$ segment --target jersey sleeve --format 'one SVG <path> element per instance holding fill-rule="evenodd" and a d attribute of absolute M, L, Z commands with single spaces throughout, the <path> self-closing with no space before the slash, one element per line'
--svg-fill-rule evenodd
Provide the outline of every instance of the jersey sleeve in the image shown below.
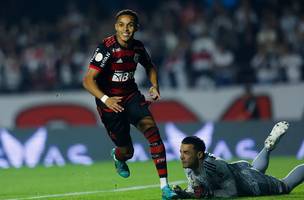
<path fill-rule="evenodd" d="M 94 54 L 91 59 L 90 63 L 89 68 L 91 68 L 95 69 L 99 71 L 102 71 L 103 69 L 109 61 L 111 54 L 108 48 L 106 48 L 103 44 L 99 44 L 94 53 Z"/>

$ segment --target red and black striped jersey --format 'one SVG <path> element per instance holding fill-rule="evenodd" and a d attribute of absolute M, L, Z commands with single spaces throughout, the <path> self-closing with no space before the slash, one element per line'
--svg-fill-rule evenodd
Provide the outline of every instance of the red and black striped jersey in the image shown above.
<path fill-rule="evenodd" d="M 98 45 L 98 46 L 92 58 L 90 63 L 89 68 L 94 68 L 100 72 L 96 78 L 97 85 L 106 95 L 111 96 L 125 96 L 130 94 L 138 90 L 137 84 L 135 83 L 134 76 L 135 71 L 138 63 L 139 63 L 146 68 L 149 68 L 154 66 L 151 61 L 150 57 L 144 47 L 143 43 L 138 40 L 134 39 L 128 48 L 122 47 L 118 42 L 115 35 L 104 39 L 102 43 Z"/>

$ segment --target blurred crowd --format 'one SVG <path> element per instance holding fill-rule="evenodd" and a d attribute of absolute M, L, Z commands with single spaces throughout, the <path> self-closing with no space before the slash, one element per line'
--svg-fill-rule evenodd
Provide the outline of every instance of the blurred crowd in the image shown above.
<path fill-rule="evenodd" d="M 143 41 L 158 69 L 161 86 L 165 88 L 213 88 L 244 84 L 272 84 L 281 83 L 292 84 L 304 81 L 304 20 L 303 3 L 299 0 L 289 1 L 271 0 L 267 1 L 259 0 L 168 0 L 164 1 L 158 0 L 145 2 L 125 0 L 107 2 L 100 0 L 94 1 L 63 1 L 59 1 L 58 5 L 62 10 L 59 15 L 52 16 L 50 10 L 43 15 L 43 9 L 38 15 L 22 15 L 13 21 L 1 15 L 0 22 L 0 93 L 5 93 L 75 89 L 81 88 L 82 79 L 94 50 L 99 42 L 105 37 L 114 34 L 114 15 L 121 8 L 131 8 L 138 12 L 140 19 L 140 29 L 136 34 L 136 38 Z M 141 87 L 148 87 L 144 70 L 138 70 L 136 77 L 137 81 Z M 82 2 L 88 2 L 85 7 Z"/>

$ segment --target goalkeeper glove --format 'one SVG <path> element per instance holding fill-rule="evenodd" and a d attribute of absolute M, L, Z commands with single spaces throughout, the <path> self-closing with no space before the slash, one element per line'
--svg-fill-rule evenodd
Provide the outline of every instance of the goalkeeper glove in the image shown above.
<path fill-rule="evenodd" d="M 189 193 L 184 190 L 178 185 L 173 185 L 172 188 L 176 194 L 177 194 L 179 199 L 189 199 L 194 198 L 193 194 L 191 193 Z"/>

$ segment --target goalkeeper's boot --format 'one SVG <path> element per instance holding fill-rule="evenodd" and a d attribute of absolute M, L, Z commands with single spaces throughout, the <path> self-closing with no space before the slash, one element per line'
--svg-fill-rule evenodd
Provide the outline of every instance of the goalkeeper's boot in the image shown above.
<path fill-rule="evenodd" d="M 178 196 L 168 185 L 162 188 L 162 200 L 166 200 L 177 199 Z"/>
<path fill-rule="evenodd" d="M 285 134 L 289 126 L 289 123 L 285 121 L 281 121 L 281 122 L 276 123 L 273 128 L 271 132 L 267 138 L 266 137 L 265 144 L 265 148 L 269 151 L 273 150 L 278 142 L 279 142 L 280 138 Z"/>
<path fill-rule="evenodd" d="M 128 167 L 128 166 L 125 161 L 120 161 L 116 159 L 115 154 L 115 148 L 113 148 L 111 152 L 111 155 L 114 161 L 116 170 L 119 175 L 124 178 L 128 178 L 130 175 L 130 171 Z"/>

